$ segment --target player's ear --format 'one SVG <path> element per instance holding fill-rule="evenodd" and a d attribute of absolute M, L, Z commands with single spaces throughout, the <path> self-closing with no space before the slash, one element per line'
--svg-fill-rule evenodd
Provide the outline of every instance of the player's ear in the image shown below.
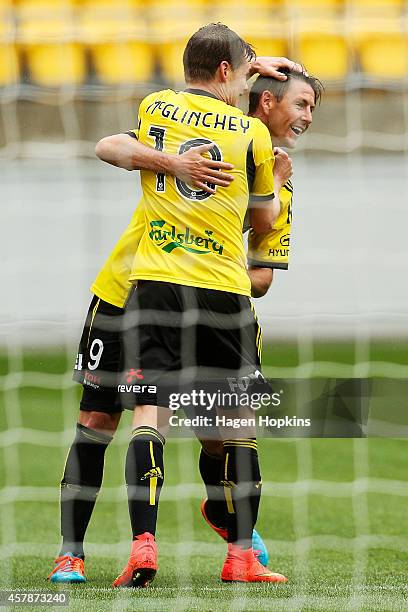
<path fill-rule="evenodd" d="M 265 114 L 269 114 L 268 113 L 272 107 L 274 102 L 274 97 L 270 91 L 266 90 L 264 91 L 263 91 L 260 97 L 260 103 L 261 107 Z"/>
<path fill-rule="evenodd" d="M 222 82 L 224 82 L 227 80 L 229 72 L 230 72 L 230 64 L 226 61 L 225 60 L 220 63 L 218 70 Z"/>

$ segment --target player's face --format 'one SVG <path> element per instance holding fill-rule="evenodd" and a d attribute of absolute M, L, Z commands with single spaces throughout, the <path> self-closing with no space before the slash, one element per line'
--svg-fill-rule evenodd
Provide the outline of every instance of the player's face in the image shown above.
<path fill-rule="evenodd" d="M 234 70 L 230 69 L 228 73 L 228 78 L 224 85 L 224 101 L 233 106 L 237 106 L 240 96 L 241 96 L 248 91 L 248 87 L 247 80 L 251 65 L 249 61 L 246 59 Z"/>
<path fill-rule="evenodd" d="M 295 147 L 299 138 L 308 128 L 311 124 L 313 119 L 312 114 L 315 107 L 315 96 L 312 87 L 303 81 L 298 79 L 293 79 L 285 95 L 280 102 L 275 102 L 270 110 L 268 120 L 268 127 L 270 131 L 275 145 L 291 148 Z"/>

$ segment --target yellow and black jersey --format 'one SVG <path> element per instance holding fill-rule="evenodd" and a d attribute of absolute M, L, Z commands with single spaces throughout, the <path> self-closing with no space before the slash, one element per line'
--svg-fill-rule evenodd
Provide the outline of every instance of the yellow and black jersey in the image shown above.
<path fill-rule="evenodd" d="M 264 234 L 256 234 L 251 228 L 248 237 L 248 265 L 255 267 L 264 267 L 284 269 L 288 269 L 289 254 L 290 246 L 290 239 L 292 220 L 293 188 L 291 181 L 287 181 L 280 191 L 279 196 L 281 204 L 281 211 L 275 224 L 271 232 Z"/>
<path fill-rule="evenodd" d="M 91 292 L 106 302 L 120 308 L 124 308 L 132 285 L 129 279 L 131 266 L 142 236 L 145 230 L 144 203 L 142 199 L 139 203 L 128 226 L 122 234 L 109 257 L 99 272 L 91 287 Z M 291 227 L 292 201 L 288 191 L 292 189 L 291 183 L 287 183 L 284 191 L 279 192 L 282 205 L 282 211 L 273 229 L 267 234 L 259 235 L 250 230 L 248 242 L 248 265 L 263 267 L 282 268 L 287 269 L 288 265 L 287 261 L 288 255 L 280 242 L 281 238 L 287 236 L 288 245 Z M 286 243 L 286 238 L 282 241 Z"/>
<path fill-rule="evenodd" d="M 135 133 L 141 142 L 172 154 L 180 154 L 195 146 L 207 143 L 214 143 L 209 153 L 213 159 L 233 163 L 233 183 L 227 188 L 217 187 L 214 195 L 195 188 L 174 177 L 142 170 L 141 175 L 145 215 L 145 230 L 132 265 L 130 278 L 133 283 L 140 279 L 161 281 L 250 295 L 250 283 L 246 270 L 246 259 L 242 237 L 242 229 L 249 198 L 269 200 L 273 198 L 273 152 L 269 132 L 260 120 L 247 116 L 237 108 L 228 105 L 208 92 L 188 89 L 182 92 L 167 90 L 148 95 L 140 104 L 138 127 Z"/>

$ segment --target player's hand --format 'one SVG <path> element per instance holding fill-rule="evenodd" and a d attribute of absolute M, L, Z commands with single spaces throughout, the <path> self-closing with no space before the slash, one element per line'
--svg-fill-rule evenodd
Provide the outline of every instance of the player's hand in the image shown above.
<path fill-rule="evenodd" d="M 172 156 L 172 174 L 184 182 L 192 186 L 203 190 L 211 194 L 215 194 L 215 189 L 210 188 L 207 183 L 224 187 L 228 187 L 233 180 L 233 176 L 225 172 L 233 169 L 233 165 L 228 163 L 213 160 L 204 156 L 214 145 L 210 143 L 191 148 L 181 155 Z"/>
<path fill-rule="evenodd" d="M 273 171 L 274 179 L 276 184 L 282 187 L 293 174 L 293 169 L 292 160 L 286 152 L 282 149 L 275 147 L 274 150 L 275 161 Z"/>
<path fill-rule="evenodd" d="M 303 72 L 307 75 L 302 65 L 284 57 L 274 57 L 262 56 L 257 58 L 252 62 L 250 76 L 257 73 L 263 76 L 270 77 L 283 81 L 287 80 L 287 76 L 279 71 L 279 68 L 284 68 L 301 72 Z"/>

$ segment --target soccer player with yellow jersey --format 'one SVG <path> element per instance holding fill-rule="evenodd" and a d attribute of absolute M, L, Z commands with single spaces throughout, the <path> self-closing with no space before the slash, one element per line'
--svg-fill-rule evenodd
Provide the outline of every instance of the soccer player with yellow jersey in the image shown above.
<path fill-rule="evenodd" d="M 131 556 L 125 569 L 115 582 L 115 586 L 145 585 L 153 578 L 157 568 L 157 555 L 154 537 L 159 482 L 144 483 L 142 473 L 163 473 L 162 444 L 157 431 L 157 413 L 151 412 L 159 403 L 156 395 L 167 372 L 173 375 L 189 370 L 199 381 L 212 376 L 237 378 L 255 372 L 259 366 L 255 334 L 257 329 L 250 314 L 248 279 L 241 274 L 239 237 L 234 234 L 236 209 L 230 206 L 229 195 L 237 185 L 236 170 L 240 165 L 242 152 L 228 151 L 228 135 L 218 141 L 228 154 L 217 159 L 227 159 L 234 164 L 234 183 L 226 191 L 212 197 L 213 206 L 203 206 L 208 196 L 175 182 L 167 187 L 172 197 L 165 198 L 164 178 L 148 176 L 144 191 L 146 228 L 138 249 L 130 278 L 139 283 L 131 297 L 127 309 L 139 319 L 133 344 L 138 348 L 130 358 L 131 372 L 141 372 L 144 378 L 136 402 L 133 438 L 128 451 L 126 477 L 130 490 L 129 503 L 134 539 Z M 256 518 L 260 495 L 260 478 L 255 437 L 224 439 L 224 482 L 229 504 L 227 520 L 228 553 L 221 576 L 224 581 L 270 582 L 285 581 L 283 576 L 268 571 L 260 565 L 251 546 L 251 535 Z M 178 122 L 180 117 L 190 119 L 183 97 L 172 92 L 162 92 L 148 98 L 140 113 L 139 137 L 143 142 L 153 132 L 172 143 L 172 121 Z M 290 121 L 285 124 L 281 140 L 294 139 L 309 126 L 317 94 L 311 85 L 302 83 L 300 90 L 291 93 Z M 252 169 L 256 196 L 268 198 L 267 190 L 261 191 L 268 179 L 263 166 L 262 182 L 256 185 L 258 164 L 262 166 L 268 158 L 260 155 L 255 133 L 247 146 L 242 131 L 240 140 L 245 157 L 246 178 L 250 186 Z M 231 121 L 222 118 L 220 100 L 204 105 L 202 100 L 194 100 L 192 105 L 195 123 L 205 120 L 207 128 L 238 124 L 237 114 Z M 197 87 L 188 87 L 187 94 L 204 98 L 215 90 L 204 81 Z M 144 462 L 141 442 L 150 445 L 151 458 Z M 262 114 L 271 105 L 273 94 L 262 98 Z M 262 222 L 251 220 L 252 227 L 262 233 Z M 217 135 L 210 132 L 210 140 L 218 146 Z M 177 191 L 185 198 L 176 207 Z M 239 213 L 240 197 L 236 191 L 234 198 Z M 237 225 L 242 232 L 243 216 L 239 216 Z M 189 135 L 179 129 L 181 142 Z M 228 259 L 219 261 L 225 249 Z M 169 265 L 173 254 L 179 258 Z M 240 212 L 245 216 L 246 206 Z M 155 436 L 161 445 L 153 441 Z"/>
<path fill-rule="evenodd" d="M 95 300 L 94 306 L 101 305 L 101 301 L 106 300 L 105 313 L 102 317 L 108 319 L 110 314 L 114 315 L 118 314 L 117 310 L 123 306 L 127 293 L 128 286 L 127 279 L 129 260 L 136 248 L 139 230 L 143 230 L 143 220 L 140 207 L 137 210 L 131 223 L 121 238 L 110 259 L 95 282 L 92 288 L 97 297 L 99 295 L 99 303 Z M 81 414 L 88 414 L 91 418 L 89 422 L 91 427 L 83 426 L 83 431 L 79 432 L 83 435 L 87 434 L 86 439 L 82 441 L 90 445 L 97 446 L 98 441 L 103 449 L 101 456 L 101 460 L 96 461 L 100 476 L 99 483 L 95 483 L 95 496 L 100 486 L 100 482 L 102 478 L 103 464 L 103 457 L 104 451 L 112 436 L 106 436 L 106 440 L 99 440 L 100 430 L 106 429 L 113 433 L 116 427 L 120 414 L 120 408 L 116 405 L 114 414 L 108 415 L 112 411 L 111 396 L 106 397 L 106 388 L 105 391 L 105 399 L 106 403 L 104 407 L 100 405 L 91 402 L 88 406 L 81 404 Z M 84 401 L 87 389 L 89 391 L 99 387 L 98 362 L 101 356 L 99 352 L 101 340 L 88 335 L 88 340 L 91 338 L 90 346 L 88 346 L 88 368 L 84 363 L 85 373 L 85 377 L 82 381 L 84 385 Z M 254 260 L 251 270 L 255 275 L 254 280 L 257 275 L 256 273 L 262 270 L 280 266 L 274 266 L 270 254 L 270 247 L 265 252 L 264 258 L 265 264 L 265 268 L 257 268 L 260 264 L 259 261 Z M 94 499 L 87 503 L 88 509 L 83 512 L 83 516 L 81 516 L 81 508 L 77 507 L 76 511 L 76 521 L 85 522 L 83 532 L 83 536 L 93 508 Z M 254 282 L 255 294 L 259 295 L 264 294 L 267 287 L 272 278 L 267 277 L 262 280 L 261 284 Z M 85 463 L 85 457 L 80 456 L 79 451 L 76 458 L 78 464 Z M 252 234 L 250 241 L 250 245 L 256 246 L 256 235 Z M 260 244 L 258 243 L 256 254 L 258 258 L 261 251 Z M 271 121 L 268 126 L 274 136 L 274 127 Z M 69 478 L 66 472 L 63 479 L 67 481 L 65 484 L 69 486 Z M 92 427 L 97 414 L 99 419 L 95 428 Z M 97 314 L 97 308 L 93 308 L 93 314 L 100 316 L 99 310 Z M 287 211 L 287 207 L 284 203 L 285 211 L 285 219 L 288 219 Z M 111 303 L 112 313 L 106 311 Z M 290 232 L 290 226 L 287 226 L 286 233 Z M 116 417 L 108 423 L 110 416 Z M 74 483 L 71 483 L 71 489 L 75 488 Z M 71 491 L 71 495 L 75 496 L 75 491 Z M 77 553 L 79 560 L 82 555 Z M 71 506 L 70 511 L 75 512 Z M 94 346 L 94 340 L 98 341 Z M 61 552 L 66 554 L 65 549 Z M 65 513 L 69 511 L 66 507 Z M 64 510 L 64 503 L 61 509 Z M 269 242 L 269 247 L 273 244 Z M 98 410 L 102 411 L 98 415 Z M 266 118 L 261 117 L 262 121 Z M 84 501 L 83 506 L 87 505 Z M 68 578 L 69 572 L 66 573 Z M 104 394 L 100 393 L 100 397 Z M 85 412 L 89 410 L 93 412 Z M 81 506 L 78 502 L 77 506 Z M 82 484 L 78 482 L 77 485 Z"/>
<path fill-rule="evenodd" d="M 157 547 L 155 539 L 158 503 L 164 476 L 163 436 L 159 430 L 159 406 L 169 406 L 164 389 L 172 390 L 187 382 L 200 387 L 212 379 L 224 381 L 255 374 L 259 367 L 258 328 L 249 297 L 251 288 L 247 272 L 242 230 L 249 200 L 250 224 L 258 232 L 270 231 L 280 210 L 279 200 L 274 197 L 273 154 L 269 132 L 259 120 L 248 117 L 233 106 L 247 89 L 247 78 L 254 55 L 252 48 L 226 26 L 212 24 L 201 29 L 189 39 L 183 57 L 187 87 L 182 93 L 168 90 L 152 94 L 140 103 L 137 137 L 144 144 L 154 143 L 157 149 L 181 154 L 192 147 L 212 143 L 209 154 L 216 161 L 226 160 L 232 164 L 234 180 L 228 189 L 218 189 L 212 194 L 191 187 L 182 181 L 168 180 L 165 174 L 141 170 L 141 181 L 144 200 L 145 228 L 132 266 L 130 280 L 137 283 L 137 290 L 132 292 L 126 308 L 128 321 L 124 354 L 126 372 L 143 376 L 143 384 L 118 385 L 118 391 L 134 390 L 133 433 L 127 453 L 125 474 L 133 539 L 130 558 L 122 573 L 114 582 L 115 587 L 148 586 L 157 572 Z M 260 475 L 255 438 L 223 439 L 225 488 L 230 500 L 227 518 L 228 555 L 221 574 L 224 581 L 287 581 L 282 575 L 273 573 L 260 564 L 251 545 L 260 497 Z"/>

